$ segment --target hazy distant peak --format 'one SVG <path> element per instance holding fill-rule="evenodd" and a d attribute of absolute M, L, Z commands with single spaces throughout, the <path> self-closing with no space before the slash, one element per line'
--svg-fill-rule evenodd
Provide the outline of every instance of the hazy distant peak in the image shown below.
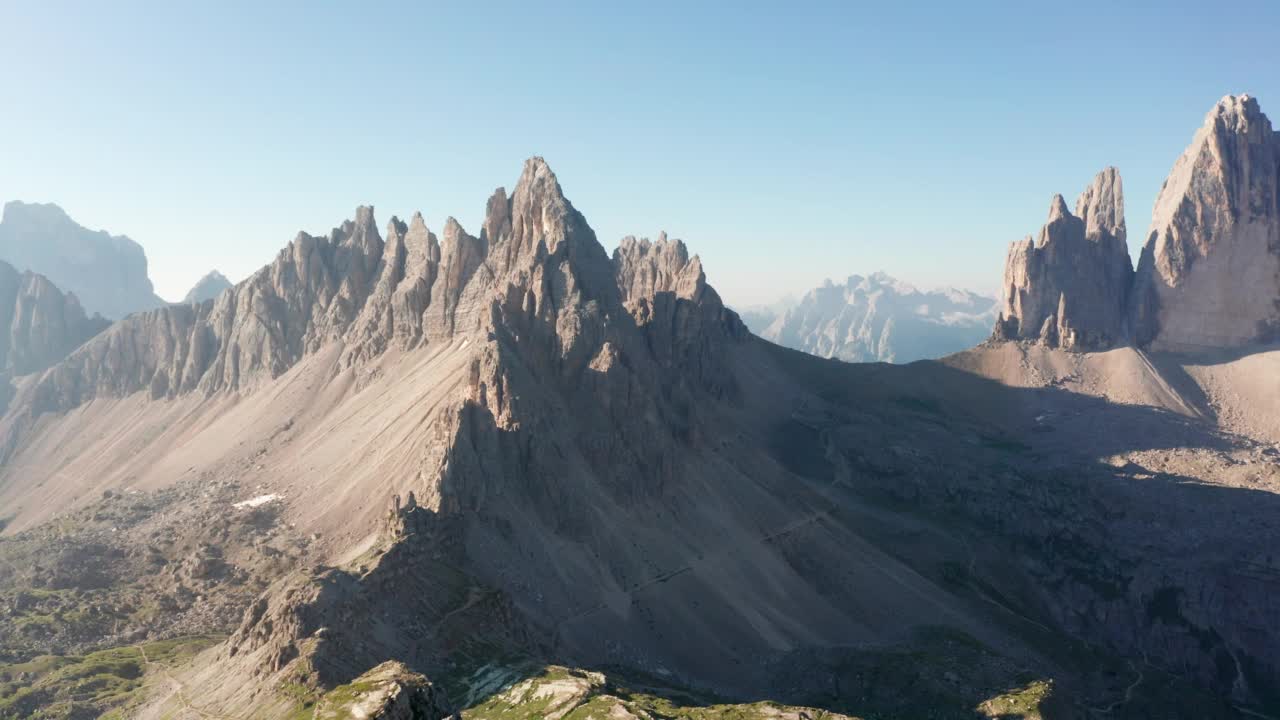
<path fill-rule="evenodd" d="M 75 293 L 87 310 L 112 318 L 119 318 L 137 311 L 161 306 L 165 302 L 156 296 L 149 278 L 145 252 L 140 245 L 124 235 L 115 236 L 105 231 L 94 231 L 77 224 L 58 204 L 12 201 L 5 204 L 0 224 L 0 257 L 20 270 L 29 270 L 44 275 L 60 288 Z"/>
<path fill-rule="evenodd" d="M 64 210 L 55 203 L 29 203 L 15 200 L 4 203 L 2 220 L 7 221 L 22 217 L 70 220 Z"/>
<path fill-rule="evenodd" d="M 119 249 L 142 252 L 142 247 L 127 235 L 114 235 L 104 230 L 92 230 L 79 224 L 57 203 L 38 203 L 13 200 L 5 203 L 3 212 L 0 216 L 0 223 L 17 227 L 65 228 L 90 234 L 98 241 Z"/>
<path fill-rule="evenodd" d="M 191 289 L 184 298 L 183 303 L 200 303 L 218 296 L 225 290 L 234 286 L 227 278 L 217 270 L 213 270 L 201 278 Z"/>

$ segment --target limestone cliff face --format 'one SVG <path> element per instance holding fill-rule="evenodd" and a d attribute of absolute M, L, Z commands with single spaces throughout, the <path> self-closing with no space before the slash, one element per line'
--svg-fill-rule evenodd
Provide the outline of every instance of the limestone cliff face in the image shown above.
<path fill-rule="evenodd" d="M 1137 342 L 1157 349 L 1188 350 L 1231 347 L 1280 339 L 1280 138 L 1252 96 L 1226 96 L 1210 111 L 1186 152 L 1179 158 L 1156 200 L 1152 224 L 1139 261 L 1132 312 Z"/>
<path fill-rule="evenodd" d="M 22 375 L 42 370 L 64 358 L 70 352 L 107 326 L 108 322 L 99 316 L 87 317 L 74 294 L 63 293 L 44 276 L 28 272 L 20 273 L 6 263 L 0 262 L 0 370 L 13 375 Z"/>
<path fill-rule="evenodd" d="M 1010 246 L 1003 282 L 1003 305 L 994 334 L 997 339 L 1034 340 L 1050 346 L 1076 350 L 1105 349 L 1126 341 L 1125 316 L 1133 271 L 1126 244 L 1122 186 L 1118 170 L 1109 167 L 1098 174 L 1077 200 L 1075 214 L 1071 213 L 1061 195 L 1053 197 L 1047 221 L 1034 241 L 1029 237 Z"/>
<path fill-rule="evenodd" d="M 165 304 L 154 292 L 147 270 L 147 260 L 142 247 L 127 237 L 91 231 L 74 222 L 60 207 L 52 204 L 31 204 L 14 201 L 6 204 L 0 222 L 0 258 L 20 269 L 42 274 L 64 291 L 75 293 L 89 312 L 98 313 L 117 320 L 133 312 L 159 307 Z"/>
<path fill-rule="evenodd" d="M 718 294 L 707 282 L 700 258 L 690 255 L 683 241 L 668 239 L 665 233 L 660 233 L 658 240 L 652 243 L 647 239 L 625 238 L 613 255 L 616 281 L 624 304 L 638 325 L 645 330 L 649 347 L 662 365 L 680 364 L 697 370 L 710 382 L 715 371 L 713 346 L 728 338 L 742 338 L 747 331 L 733 312 L 725 308 Z"/>

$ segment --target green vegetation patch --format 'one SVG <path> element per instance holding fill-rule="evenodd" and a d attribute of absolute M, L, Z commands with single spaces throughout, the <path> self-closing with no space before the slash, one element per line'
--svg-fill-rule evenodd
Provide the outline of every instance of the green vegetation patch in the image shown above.
<path fill-rule="evenodd" d="M 979 712 L 989 717 L 1001 718 L 1010 717 L 1018 717 L 1030 720 L 1038 720 L 1042 717 L 1041 709 L 1052 694 L 1053 686 L 1052 681 L 1036 680 L 1022 687 L 1014 689 L 983 702 L 978 708 Z"/>
<path fill-rule="evenodd" d="M 173 666 L 185 662 L 197 653 L 219 641 L 219 636 L 197 636 L 99 651 L 81 656 L 41 656 L 25 662 L 0 665 L 0 720 L 15 720 L 21 718 L 95 717 L 111 712 L 122 718 L 121 710 L 140 702 L 144 677 L 151 665 Z"/>

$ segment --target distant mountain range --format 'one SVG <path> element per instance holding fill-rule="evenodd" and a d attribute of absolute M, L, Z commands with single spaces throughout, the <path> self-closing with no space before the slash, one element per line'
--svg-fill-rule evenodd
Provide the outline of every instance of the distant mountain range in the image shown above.
<path fill-rule="evenodd" d="M 921 359 L 938 358 L 976 345 L 989 337 L 996 314 L 996 300 L 965 290 L 951 289 L 923 291 L 879 271 L 869 276 L 851 275 L 840 285 L 830 281 L 806 293 L 800 301 L 789 306 L 754 307 L 741 315 L 752 332 L 778 344 L 822 357 L 854 362 L 910 362 Z"/>

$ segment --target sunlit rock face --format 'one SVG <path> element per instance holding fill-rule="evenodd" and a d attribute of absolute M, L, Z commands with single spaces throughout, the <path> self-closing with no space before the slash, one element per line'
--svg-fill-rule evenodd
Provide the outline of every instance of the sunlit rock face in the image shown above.
<path fill-rule="evenodd" d="M 1108 168 L 1099 173 L 1079 197 L 1073 215 L 1060 194 L 1053 197 L 1046 223 L 1035 240 L 1030 237 L 1011 245 L 1004 272 L 1002 306 L 994 334 L 997 339 L 1030 340 L 1054 347 L 1078 350 L 1103 350 L 1125 341 L 1125 312 L 1133 271 L 1126 245 L 1122 182 L 1116 168 Z"/>
<path fill-rule="evenodd" d="M 1136 342 L 1157 349 L 1186 351 L 1229 347 L 1280 340 L 1280 136 L 1252 96 L 1225 96 L 1207 115 L 1204 124 L 1173 168 L 1156 201 L 1152 224 L 1139 261 L 1132 308 Z"/>

